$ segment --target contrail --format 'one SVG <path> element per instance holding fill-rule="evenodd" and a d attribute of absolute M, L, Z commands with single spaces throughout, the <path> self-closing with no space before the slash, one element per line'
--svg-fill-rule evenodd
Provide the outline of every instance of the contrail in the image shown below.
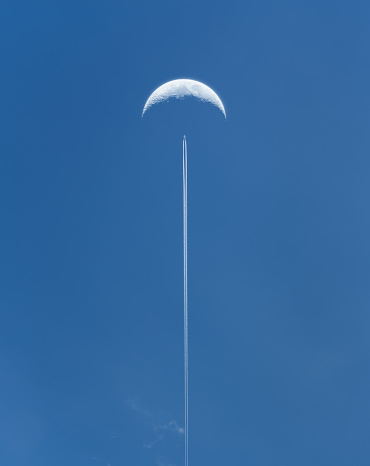
<path fill-rule="evenodd" d="M 188 275 L 187 252 L 187 144 L 185 135 L 184 134 L 183 143 L 183 238 L 184 260 L 184 372 L 185 394 L 185 466 L 188 466 Z"/>
<path fill-rule="evenodd" d="M 210 88 L 201 82 L 188 79 L 177 79 L 168 82 L 158 87 L 149 97 L 146 102 L 142 112 L 142 117 L 153 105 L 173 99 L 182 99 L 189 96 L 192 96 L 204 102 L 210 103 L 217 107 L 223 114 L 226 120 L 226 113 L 222 102 L 215 92 Z M 185 436 L 185 466 L 188 466 L 188 436 L 189 427 L 188 423 L 189 389 L 188 377 L 189 379 L 188 324 L 188 264 L 187 213 L 187 142 L 184 134 L 183 141 L 183 237 L 184 259 L 184 356 L 185 410 L 185 426 L 184 430 Z"/>

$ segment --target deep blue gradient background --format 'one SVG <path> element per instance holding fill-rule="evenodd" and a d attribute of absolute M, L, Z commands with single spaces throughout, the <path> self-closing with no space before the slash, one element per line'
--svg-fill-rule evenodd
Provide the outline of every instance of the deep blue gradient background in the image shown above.
<path fill-rule="evenodd" d="M 370 315 L 370 38 L 368 1 L 277 1 L 220 2 L 36 1 L 3 0 L 0 7 L 1 81 L 0 201 L 0 465 L 5 466 L 180 466 L 183 459 L 183 345 L 182 284 L 182 135 L 187 134 L 189 159 L 190 438 L 190 465 L 317 466 L 370 465 Z M 183 77 L 204 81 L 220 95 L 228 115 L 227 120 L 212 106 L 190 101 L 161 104 L 141 119 L 141 110 L 149 94 L 161 83 Z"/>

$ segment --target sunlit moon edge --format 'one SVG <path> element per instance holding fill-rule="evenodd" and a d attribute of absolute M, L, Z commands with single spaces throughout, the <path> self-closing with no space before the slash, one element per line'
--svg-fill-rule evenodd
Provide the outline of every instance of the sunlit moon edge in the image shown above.
<path fill-rule="evenodd" d="M 167 82 L 160 86 L 150 95 L 145 104 L 143 109 L 142 116 L 153 106 L 158 103 L 165 102 L 173 98 L 179 99 L 181 100 L 187 97 L 192 96 L 201 101 L 210 103 L 219 109 L 223 114 L 226 120 L 226 112 L 223 103 L 217 94 L 208 86 L 198 81 L 187 79 L 177 79 Z M 199 94 L 193 92 L 188 88 L 195 85 L 200 86 L 201 93 Z"/>

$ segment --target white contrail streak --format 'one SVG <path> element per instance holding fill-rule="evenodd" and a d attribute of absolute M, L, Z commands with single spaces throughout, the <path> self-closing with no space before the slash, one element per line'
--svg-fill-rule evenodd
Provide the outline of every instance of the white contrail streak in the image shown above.
<path fill-rule="evenodd" d="M 188 466 L 188 275 L 187 252 L 187 145 L 186 138 L 184 135 L 183 142 L 183 237 L 184 259 L 184 372 L 185 394 L 185 466 Z"/>

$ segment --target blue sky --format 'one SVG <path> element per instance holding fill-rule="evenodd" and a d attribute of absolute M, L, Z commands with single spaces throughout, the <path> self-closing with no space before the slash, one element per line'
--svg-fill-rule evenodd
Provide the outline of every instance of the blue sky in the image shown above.
<path fill-rule="evenodd" d="M 190 465 L 313 466 L 369 465 L 370 319 L 370 64 L 369 2 L 332 1 L 162 2 L 134 1 L 3 1 L 0 8 L 1 77 L 0 202 L 0 465 L 5 466 L 178 466 L 183 464 L 182 159 L 182 135 L 188 135 L 189 193 Z M 211 106 L 190 100 L 159 105 L 140 118 L 145 100 L 158 85 L 175 78 L 192 78 L 210 85 L 223 100 L 228 119 Z"/>

